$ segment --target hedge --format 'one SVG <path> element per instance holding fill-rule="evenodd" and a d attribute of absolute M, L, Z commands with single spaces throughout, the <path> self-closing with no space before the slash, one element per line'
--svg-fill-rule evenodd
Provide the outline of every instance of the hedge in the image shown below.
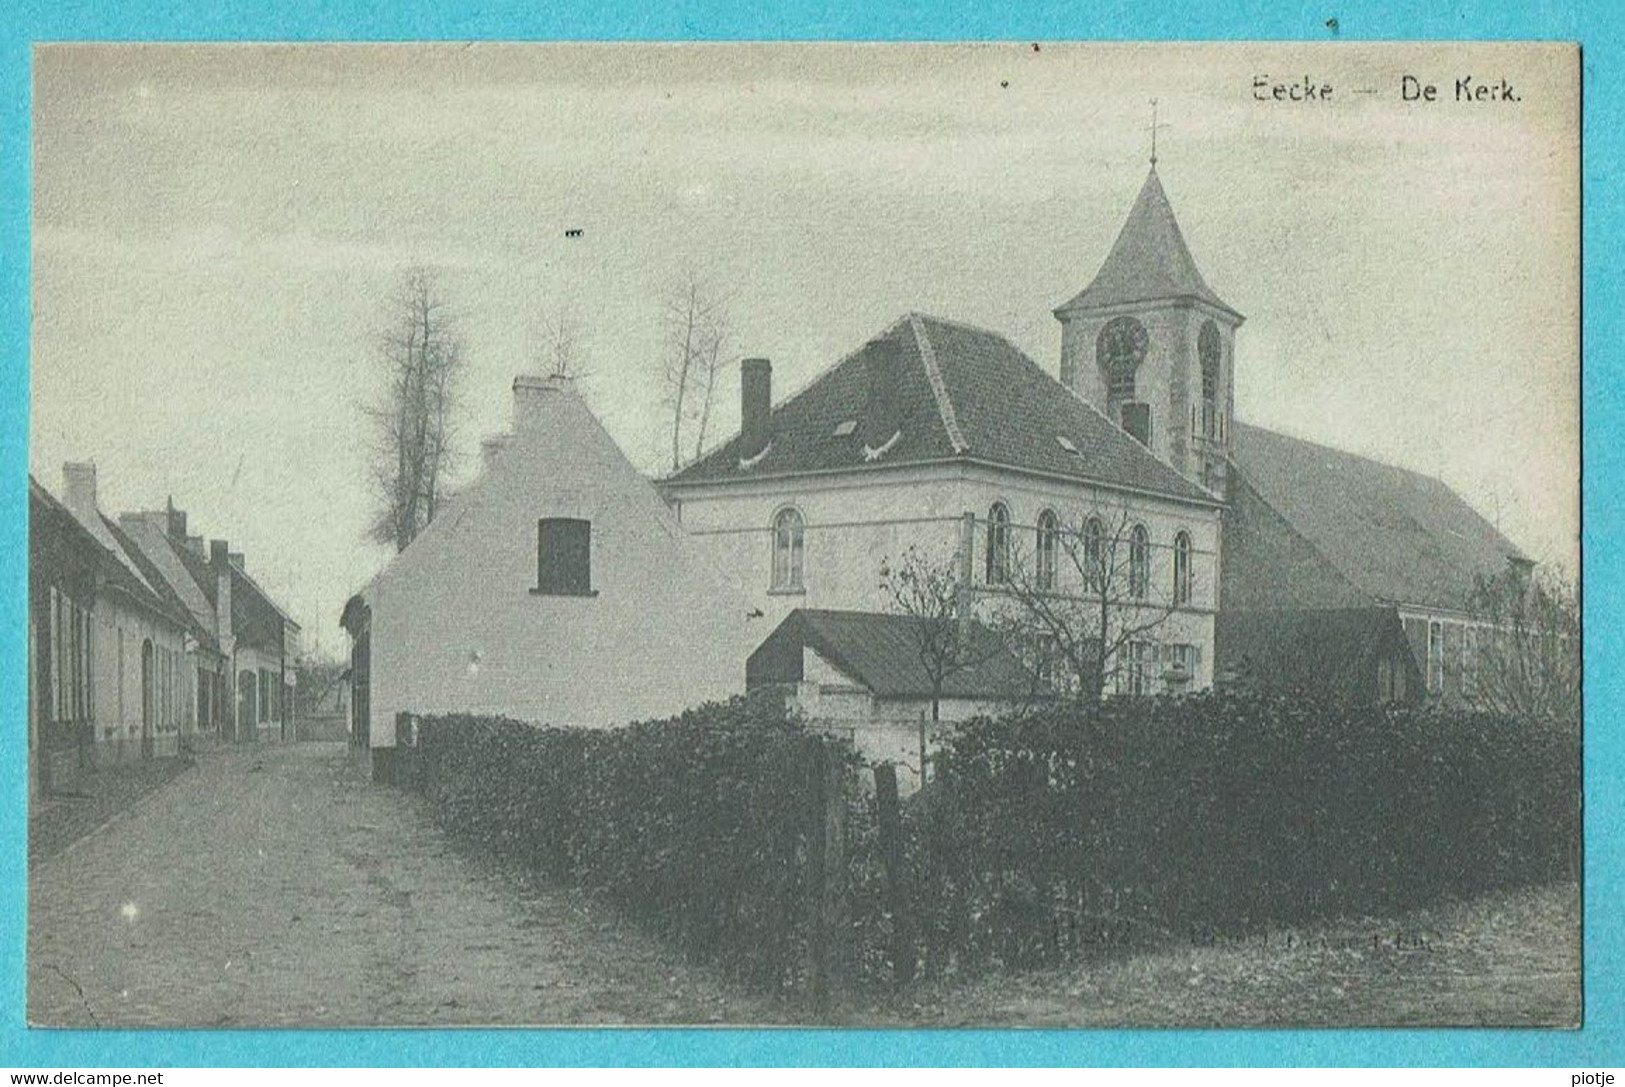
<path fill-rule="evenodd" d="M 771 699 L 737 700 L 615 730 L 543 728 L 489 718 L 424 718 L 407 765 L 448 828 L 520 863 L 603 894 L 682 950 L 759 986 L 802 992 L 817 969 L 860 984 L 889 983 L 924 972 L 938 975 L 1057 962 L 1120 946 L 1236 933 L 1328 914 L 1383 915 L 1438 898 L 1515 884 L 1578 877 L 1579 813 L 1578 729 L 1474 714 L 1325 705 L 1265 696 L 1202 695 L 1176 700 L 1124 700 L 965 722 L 947 732 L 926 788 L 901 804 L 901 839 L 887 861 L 871 778 L 846 743 L 817 734 Z M 814 872 L 832 812 L 838 819 L 837 873 Z M 820 794 L 814 761 L 835 781 Z"/>

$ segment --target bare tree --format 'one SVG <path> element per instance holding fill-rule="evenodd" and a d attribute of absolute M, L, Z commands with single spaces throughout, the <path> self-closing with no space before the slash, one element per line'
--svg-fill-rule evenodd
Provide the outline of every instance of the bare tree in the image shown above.
<path fill-rule="evenodd" d="M 1000 593 L 994 620 L 1005 633 L 1007 644 L 1055 694 L 1097 702 L 1112 685 L 1133 693 L 1150 693 L 1150 671 L 1158 630 L 1190 599 L 1196 585 L 1195 556 L 1189 545 L 1174 562 L 1173 577 L 1159 576 L 1158 549 L 1129 507 L 1098 505 L 1068 525 L 1058 520 L 1018 532 L 1011 526 L 988 525 L 988 583 Z M 1031 548 L 1023 539 L 1034 536 Z"/>
<path fill-rule="evenodd" d="M 663 375 L 666 405 L 671 414 L 671 458 L 673 471 L 681 466 L 685 448 L 692 448 L 694 457 L 702 451 L 716 393 L 717 379 L 727 360 L 726 348 L 730 333 L 726 297 L 692 268 L 681 274 L 667 290 L 663 313 L 665 347 Z M 692 443 L 684 441 L 685 428 L 689 428 Z"/>
<path fill-rule="evenodd" d="M 445 483 L 452 464 L 453 420 L 458 382 L 463 366 L 462 340 L 453 315 L 433 271 L 417 267 L 404 273 L 391 305 L 387 326 L 380 337 L 378 355 L 385 375 L 379 398 L 365 409 L 374 431 L 372 477 L 381 510 L 372 530 L 374 538 L 402 550 L 435 518 L 446 496 Z"/>
<path fill-rule="evenodd" d="M 960 576 L 958 555 L 946 560 L 935 559 L 912 544 L 895 563 L 887 559 L 881 566 L 881 587 L 887 594 L 889 611 L 911 618 L 910 628 L 920 664 L 931 684 L 931 721 L 940 723 L 940 704 L 947 680 L 987 661 L 1003 648 L 995 639 L 976 637 L 967 589 Z"/>
<path fill-rule="evenodd" d="M 1510 568 L 1494 578 L 1480 578 L 1473 594 L 1471 612 L 1480 625 L 1467 631 L 1473 640 L 1471 674 L 1475 700 L 1486 709 L 1520 718 L 1578 722 L 1581 708 L 1581 625 L 1578 587 L 1553 569 Z"/>
<path fill-rule="evenodd" d="M 564 306 L 542 312 L 537 320 L 537 360 L 549 375 L 577 378 L 589 376 L 590 371 L 586 369 L 587 344 L 578 315 L 572 307 Z"/>

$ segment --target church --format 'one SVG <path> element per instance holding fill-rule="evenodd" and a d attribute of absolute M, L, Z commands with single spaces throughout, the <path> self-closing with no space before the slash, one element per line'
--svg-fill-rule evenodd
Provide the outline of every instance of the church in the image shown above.
<path fill-rule="evenodd" d="M 1368 701 L 1471 698 L 1473 627 L 1467 604 L 1476 579 L 1528 560 L 1451 489 L 1426 476 L 1236 421 L 1237 334 L 1245 318 L 1209 288 L 1183 236 L 1154 162 L 1095 278 L 1053 311 L 1062 331 L 1062 351 L 1053 375 L 995 332 L 920 314 L 907 314 L 794 397 L 772 408 L 768 362 L 745 361 L 741 435 L 662 484 L 682 522 L 775 623 L 794 608 L 886 611 L 877 573 L 881 560 L 928 540 L 957 555 L 978 600 L 1010 595 L 1012 555 L 1025 551 L 1036 588 L 1058 594 L 1106 595 L 1145 614 L 1142 639 L 1106 638 L 1124 660 L 1108 663 L 1110 693 L 1182 693 L 1226 679 Z M 1124 591 L 1112 593 L 1109 572 L 1054 560 L 1069 535 L 1099 530 L 1126 532 Z"/>
<path fill-rule="evenodd" d="M 356 729 L 365 743 L 393 745 L 395 712 L 541 712 L 550 723 L 607 727 L 753 686 L 785 687 L 811 715 L 894 729 L 882 747 L 911 748 L 909 725 L 947 706 L 946 720 L 1010 703 L 1013 677 L 1026 677 L 1028 693 L 1058 678 L 1047 662 L 1067 636 L 1063 620 L 931 689 L 886 578 L 912 555 L 948 578 L 962 620 L 985 632 L 1014 606 L 1032 615 L 1098 617 L 1089 640 L 1103 695 L 1183 694 L 1230 682 L 1365 702 L 1471 700 L 1475 630 L 1468 603 L 1476 578 L 1530 565 L 1523 553 L 1437 479 L 1237 421 L 1234 388 L 1242 315 L 1210 289 L 1181 231 L 1154 161 L 1094 279 L 1052 311 L 1062 331 L 1060 358 L 1048 369 L 996 331 L 921 312 L 903 313 L 797 393 L 775 403 L 772 362 L 758 357 L 741 362 L 741 431 L 663 480 L 638 476 L 564 377 L 516 379 L 516 433 L 488 439 L 484 474 L 345 610 L 356 649 Z"/>

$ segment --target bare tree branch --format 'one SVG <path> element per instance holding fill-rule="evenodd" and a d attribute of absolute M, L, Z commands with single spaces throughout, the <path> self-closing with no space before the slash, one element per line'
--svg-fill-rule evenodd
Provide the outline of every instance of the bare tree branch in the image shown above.
<path fill-rule="evenodd" d="M 416 267 L 404 273 L 391 305 L 389 321 L 379 339 L 378 356 L 385 376 L 378 400 L 362 409 L 373 431 L 372 480 L 380 511 L 371 533 L 374 538 L 403 550 L 438 513 L 445 499 L 444 480 L 451 464 L 457 387 L 463 367 L 462 341 L 455 319 L 432 271 Z"/>

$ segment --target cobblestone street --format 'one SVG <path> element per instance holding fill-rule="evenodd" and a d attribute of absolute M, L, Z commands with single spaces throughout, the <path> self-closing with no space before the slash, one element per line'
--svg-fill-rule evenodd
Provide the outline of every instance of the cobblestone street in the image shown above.
<path fill-rule="evenodd" d="M 28 1018 L 39 1026 L 303 1026 L 765 1022 L 783 1017 L 759 998 L 741 997 L 704 971 L 685 965 L 600 905 L 571 890 L 515 883 L 454 849 L 414 797 L 366 782 L 338 743 L 222 748 L 92 836 L 34 865 L 30 877 Z"/>

